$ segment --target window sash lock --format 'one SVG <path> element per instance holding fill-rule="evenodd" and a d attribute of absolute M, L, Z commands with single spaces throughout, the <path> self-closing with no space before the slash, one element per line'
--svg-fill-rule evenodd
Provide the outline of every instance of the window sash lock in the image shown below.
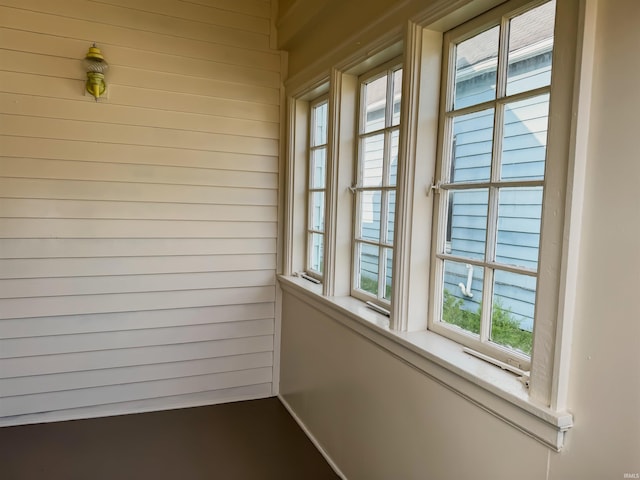
<path fill-rule="evenodd" d="M 431 194 L 431 192 L 438 193 L 440 193 L 441 189 L 441 183 L 439 180 L 438 182 L 432 183 L 432 185 L 426 188 L 426 194 L 428 198 Z"/>

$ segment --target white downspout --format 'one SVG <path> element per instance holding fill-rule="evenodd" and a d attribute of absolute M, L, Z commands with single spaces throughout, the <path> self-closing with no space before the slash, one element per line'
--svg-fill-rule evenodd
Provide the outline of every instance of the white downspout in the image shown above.
<path fill-rule="evenodd" d="M 468 298 L 473 298 L 473 294 L 471 291 L 473 272 L 473 266 L 469 264 L 466 264 L 467 271 L 467 279 L 466 286 L 462 282 L 458 285 L 463 295 Z"/>

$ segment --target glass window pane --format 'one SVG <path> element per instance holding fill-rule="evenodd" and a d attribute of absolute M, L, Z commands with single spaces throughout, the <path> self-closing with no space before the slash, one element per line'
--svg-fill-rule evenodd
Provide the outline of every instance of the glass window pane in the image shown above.
<path fill-rule="evenodd" d="M 392 122 L 392 126 L 396 126 L 400 124 L 401 97 L 402 89 L 402 69 L 393 72 L 393 103 Z"/>
<path fill-rule="evenodd" d="M 317 189 L 318 188 L 324 188 L 326 179 L 326 148 L 318 148 L 312 152 L 311 181 L 311 188 Z"/>
<path fill-rule="evenodd" d="M 328 104 L 326 102 L 321 104 L 314 107 L 314 114 L 313 119 L 314 125 L 312 133 L 312 146 L 323 145 L 327 143 L 327 108 Z"/>
<path fill-rule="evenodd" d="M 364 100 L 365 98 L 364 109 L 365 118 L 364 125 L 364 133 L 368 133 L 385 127 L 386 100 L 387 88 L 387 77 L 383 76 L 365 85 Z"/>
<path fill-rule="evenodd" d="M 450 175 L 450 182 L 457 182 L 487 181 L 490 179 L 493 141 L 494 109 L 489 109 L 460 116 L 453 119 L 453 142 L 451 155 L 452 161 Z"/>
<path fill-rule="evenodd" d="M 391 132 L 390 158 L 389 171 L 388 185 L 392 186 L 396 186 L 397 182 L 397 171 L 398 159 L 399 137 L 399 131 L 397 129 Z"/>
<path fill-rule="evenodd" d="M 534 320 L 534 311 L 536 291 L 536 277 L 518 274 L 499 270 L 494 272 L 494 283 L 491 333 L 490 337 L 493 342 L 503 346 L 514 348 L 530 356 L 532 348 L 532 335 Z"/>
<path fill-rule="evenodd" d="M 543 192 L 542 187 L 522 187 L 518 188 L 506 188 L 500 189 L 499 196 L 498 219 L 496 254 L 496 261 L 506 264 L 536 269 L 538 260 Z"/>
<path fill-rule="evenodd" d="M 442 322 L 457 326 L 470 333 L 479 334 L 480 330 L 482 292 L 484 268 L 451 261 L 444 261 L 444 279 L 442 303 Z"/>
<path fill-rule="evenodd" d="M 502 153 L 501 178 L 505 180 L 526 179 L 542 179 L 544 175 L 546 154 L 549 102 L 549 95 L 546 94 L 511 103 L 505 105 L 504 116 L 504 127 Z"/>
<path fill-rule="evenodd" d="M 378 295 L 379 248 L 367 244 L 359 243 L 358 246 L 358 258 L 357 256 L 359 277 L 358 279 L 359 283 L 358 287 L 362 290 L 366 291 L 376 296 Z"/>
<path fill-rule="evenodd" d="M 510 95 L 550 85 L 551 79 L 551 68 L 554 28 L 555 8 L 555 1 L 551 1 L 514 18 L 510 21 L 507 78 L 507 95 Z"/>
<path fill-rule="evenodd" d="M 388 244 L 392 244 L 394 240 L 395 209 L 396 197 L 396 191 L 388 191 L 388 204 L 387 227 L 386 238 Z"/>
<path fill-rule="evenodd" d="M 378 242 L 380 241 L 380 221 L 381 203 L 382 191 L 364 191 L 359 193 L 360 199 L 359 208 L 360 206 L 360 238 Z"/>
<path fill-rule="evenodd" d="M 488 203 L 488 189 L 474 189 L 470 190 L 449 191 L 448 198 L 449 224 L 447 228 L 447 252 L 453 255 L 482 260 L 485 256 Z"/>
<path fill-rule="evenodd" d="M 385 257 L 385 267 L 386 271 L 384 280 L 385 284 L 383 298 L 390 301 L 391 299 L 392 288 L 393 254 L 393 249 L 384 249 Z"/>
<path fill-rule="evenodd" d="M 496 97 L 496 84 L 499 32 L 499 26 L 496 26 L 458 44 L 456 49 L 455 64 L 455 84 L 454 109 L 457 109 L 491 100 Z"/>
<path fill-rule="evenodd" d="M 324 192 L 311 192 L 311 220 L 310 229 L 320 231 L 324 231 L 324 206 L 325 208 L 324 199 Z"/>
<path fill-rule="evenodd" d="M 314 271 L 319 273 L 323 273 L 323 258 L 324 238 L 323 234 L 315 233 L 310 233 L 310 245 L 309 260 L 310 264 L 309 268 Z"/>
<path fill-rule="evenodd" d="M 384 134 L 378 134 L 363 139 L 362 157 L 361 166 L 362 186 L 378 186 L 382 185 L 384 145 Z"/>

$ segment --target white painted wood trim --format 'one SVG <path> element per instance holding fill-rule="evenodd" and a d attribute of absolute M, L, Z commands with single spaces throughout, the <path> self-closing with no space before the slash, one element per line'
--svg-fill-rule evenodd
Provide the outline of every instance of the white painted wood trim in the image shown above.
<path fill-rule="evenodd" d="M 278 395 L 280 388 L 280 372 L 281 358 L 282 318 L 282 291 L 280 287 L 276 287 L 275 300 L 275 308 L 273 342 L 272 379 L 272 386 L 271 391 L 272 395 Z"/>
<path fill-rule="evenodd" d="M 295 411 L 282 395 L 278 394 L 278 398 L 289 413 L 306 435 L 337 475 L 343 480 L 347 480 L 347 477 L 342 472 L 320 443 L 315 437 L 296 413 Z"/>
<path fill-rule="evenodd" d="M 342 92 L 342 74 L 334 68 L 331 72 L 328 100 L 328 120 L 326 163 L 325 225 L 324 266 L 323 292 L 326 296 L 335 294 L 336 244 L 338 225 L 338 163 L 340 148 L 341 115 L 340 111 Z"/>
<path fill-rule="evenodd" d="M 284 85 L 281 82 L 279 91 L 280 95 L 280 111 L 279 134 L 280 139 L 279 146 L 278 171 L 278 196 L 277 215 L 278 223 L 276 245 L 276 272 L 282 274 L 290 265 L 290 259 L 284 260 L 286 242 L 285 237 L 290 219 L 287 198 L 288 190 L 291 184 L 291 180 L 288 176 L 287 160 L 289 157 L 289 150 L 291 147 L 289 136 L 292 126 L 288 117 L 296 111 L 291 112 Z M 288 54 L 285 52 L 281 52 L 281 78 L 285 78 L 287 74 L 288 62 Z"/>
<path fill-rule="evenodd" d="M 379 31 L 389 18 L 393 18 L 397 11 L 405 8 L 408 2 L 404 1 L 393 5 L 372 23 L 360 31 L 356 32 L 334 48 L 330 50 L 287 79 L 286 84 L 287 90 L 293 93 L 307 90 L 309 85 L 315 82 L 320 77 L 325 76 L 332 66 L 336 65 L 339 70 L 346 71 L 359 64 L 371 59 L 383 49 L 395 43 L 401 44 L 404 25 L 396 25 L 386 31 L 379 33 L 373 37 L 374 32 Z M 500 4 L 505 0 L 437 0 L 423 10 L 408 19 L 421 26 L 428 26 L 433 30 L 443 32 Z M 290 20 L 285 18 L 293 8 L 280 18 L 279 23 L 285 23 Z M 401 47 L 385 60 L 402 53 Z M 371 35 L 375 40 L 369 41 L 361 41 Z M 383 63 L 384 59 L 370 64 Z"/>
<path fill-rule="evenodd" d="M 279 165 L 278 208 L 278 235 L 276 243 L 276 273 L 289 272 L 291 267 L 291 258 L 289 254 L 290 237 L 287 237 L 291 228 L 289 224 L 291 218 L 290 213 L 291 208 L 286 200 L 288 189 L 292 187 L 292 179 L 288 178 L 287 162 L 290 144 L 287 140 L 290 130 L 289 118 L 288 103 L 284 86 L 281 82 L 280 89 L 280 136 L 281 140 L 280 145 Z M 271 390 L 273 396 L 279 393 L 281 353 L 282 292 L 278 285 L 275 290 L 274 321 L 272 377 Z M 272 46 L 277 45 L 277 30 L 274 23 L 277 15 L 278 2 L 272 2 L 272 13 L 270 23 L 271 32 L 270 41 Z M 287 78 L 288 56 L 286 52 L 281 52 L 281 78 Z M 286 243 L 285 238 L 289 238 L 289 243 Z"/>
<path fill-rule="evenodd" d="M 530 399 L 525 388 L 513 374 L 503 371 L 498 367 L 464 353 L 460 344 L 432 332 L 395 332 L 386 327 L 386 317 L 366 308 L 363 303 L 351 297 L 324 297 L 308 289 L 303 280 L 281 276 L 279 281 L 284 293 L 292 295 L 380 347 L 434 381 L 471 402 L 480 408 L 555 451 L 560 451 L 563 447 L 565 434 L 573 425 L 573 416 L 569 412 L 553 410 Z"/>
<path fill-rule="evenodd" d="M 395 329 L 402 331 L 426 330 L 429 299 L 424 293 L 429 291 L 429 269 L 424 267 L 430 260 L 431 221 L 433 206 L 433 195 L 427 194 L 435 167 L 437 129 L 432 127 L 438 122 L 439 88 L 432 88 L 439 83 L 442 35 L 437 32 L 426 30 L 412 22 L 408 22 L 405 43 L 404 87 L 401 126 L 401 150 L 399 154 L 397 202 L 396 211 L 405 213 L 396 217 L 394 263 L 394 289 L 392 303 L 392 319 Z"/>
<path fill-rule="evenodd" d="M 293 223 L 294 219 L 294 201 L 293 203 L 295 188 L 295 143 L 297 115 L 296 114 L 296 98 L 287 98 L 287 113 L 286 118 L 287 130 L 286 135 L 283 139 L 285 154 L 287 160 L 284 171 L 284 182 L 283 187 L 285 199 L 283 210 L 283 216 L 284 232 L 282 244 L 282 273 L 286 275 L 291 275 L 294 270 L 294 235 L 295 227 Z"/>
<path fill-rule="evenodd" d="M 572 216 L 565 203 L 571 183 L 569 157 L 572 148 L 575 107 L 574 102 L 577 79 L 577 49 L 581 26 L 579 20 L 579 0 L 564 0 L 556 3 L 556 26 L 554 34 L 553 65 L 553 79 L 551 85 L 544 194 L 542 207 L 541 230 L 533 344 L 531 363 L 531 396 L 534 400 L 550 405 L 556 403 L 552 398 L 554 383 L 560 378 L 554 378 L 556 345 L 562 339 L 557 336 L 559 326 L 562 322 L 558 308 L 560 303 L 560 294 L 567 286 L 562 283 L 565 258 L 564 244 Z M 570 336 L 563 340 L 570 343 Z M 578 237 L 580 232 L 571 232 Z M 590 103 L 591 98 L 582 100 Z M 579 243 L 575 237 L 572 242 Z"/>
<path fill-rule="evenodd" d="M 13 426 L 97 418 L 188 408 L 267 398 L 271 396 L 268 392 L 272 383 L 230 388 L 228 392 L 256 391 L 262 386 L 264 393 L 233 394 L 228 397 L 224 397 L 225 390 L 219 390 L 205 393 L 213 394 L 214 399 L 209 395 L 198 393 L 187 395 L 180 395 L 173 397 L 160 397 L 148 400 L 125 402 L 98 406 L 14 416 L 0 418 L 0 428 Z"/>
<path fill-rule="evenodd" d="M 349 49 L 354 45 L 359 43 L 353 38 L 348 39 L 333 51 L 328 52 L 303 70 L 288 78 L 285 84 L 287 91 L 291 92 L 295 95 L 303 91 L 308 90 L 310 85 L 316 82 L 321 78 L 326 78 L 327 72 L 321 67 L 324 65 L 335 65 L 338 71 L 358 74 L 363 72 L 350 72 L 351 69 L 367 60 L 401 40 L 402 34 L 402 29 L 398 27 L 387 33 L 378 37 L 373 44 L 370 43 L 345 58 L 341 53 Z M 378 62 L 369 64 L 370 66 L 380 64 L 392 58 L 401 54 L 401 48 L 392 51 Z"/>
<path fill-rule="evenodd" d="M 417 115 L 420 80 L 419 71 L 422 41 L 422 29 L 409 22 L 407 29 L 405 41 L 405 59 L 403 67 L 403 79 L 401 107 L 396 190 L 396 211 L 404 213 L 395 217 L 394 234 L 393 283 L 390 316 L 391 327 L 397 330 L 406 331 L 409 317 L 409 281 L 411 269 L 411 245 L 413 217 L 412 186 L 415 176 L 415 145 L 417 134 Z"/>
<path fill-rule="evenodd" d="M 325 280 L 331 275 L 333 283 L 330 291 L 326 292 L 335 295 L 349 294 L 351 288 L 352 260 L 353 214 L 355 202 L 354 196 L 349 189 L 353 182 L 356 159 L 354 120 L 357 114 L 358 80 L 356 76 L 333 70 L 335 83 L 333 96 L 330 101 L 334 102 L 338 122 L 334 134 L 335 149 L 332 153 L 334 163 L 332 173 L 334 177 L 328 180 L 332 184 L 331 188 L 332 196 L 331 201 L 336 202 L 332 211 L 332 241 L 335 242 L 332 260 L 332 264 L 328 265 Z"/>
<path fill-rule="evenodd" d="M 587 0 L 580 3 L 575 79 L 573 98 L 574 109 L 572 119 L 568 173 L 567 194 L 565 202 L 565 221 L 563 237 L 561 276 L 560 285 L 553 373 L 553 382 L 551 394 L 551 407 L 555 409 L 567 409 L 569 378 L 569 371 L 575 314 L 580 252 L 580 240 L 584 203 L 584 192 L 586 180 L 587 155 L 594 62 L 597 10 L 598 0 Z"/>

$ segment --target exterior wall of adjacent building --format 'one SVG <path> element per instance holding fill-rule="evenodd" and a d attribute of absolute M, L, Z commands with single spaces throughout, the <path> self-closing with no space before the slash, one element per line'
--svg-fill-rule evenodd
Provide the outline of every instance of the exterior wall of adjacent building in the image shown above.
<path fill-rule="evenodd" d="M 0 425 L 135 412 L 273 395 L 275 289 L 281 72 L 282 55 L 275 48 L 269 0 L 128 1 L 124 0 L 86 1 L 1 0 L 0 5 Z M 92 42 L 96 42 L 109 64 L 107 97 L 96 102 L 84 93 L 85 74 L 81 62 Z"/>
<path fill-rule="evenodd" d="M 580 229 L 578 282 L 567 287 L 575 291 L 576 297 L 568 403 L 576 424 L 568 431 L 564 448 L 557 454 L 415 369 L 350 328 L 318 311 L 290 293 L 283 297 L 281 395 L 348 479 L 455 479 L 459 478 L 555 480 L 612 479 L 640 473 L 640 385 L 638 351 L 640 309 L 634 292 L 640 280 L 640 255 L 637 250 L 640 167 L 637 156 L 635 120 L 640 104 L 636 86 L 640 80 L 640 60 L 635 50 L 640 40 L 640 4 L 632 0 L 597 1 L 594 65 L 590 104 L 591 116 L 587 149 L 586 179 Z M 281 18 L 284 45 L 289 51 L 291 77 L 300 85 L 303 77 L 317 78 L 323 70 L 389 30 L 401 27 L 409 16 L 428 6 L 428 2 L 358 2 L 327 2 L 312 7 L 323 14 L 297 31 L 286 15 Z M 331 28 L 332 35 L 321 35 Z"/>

